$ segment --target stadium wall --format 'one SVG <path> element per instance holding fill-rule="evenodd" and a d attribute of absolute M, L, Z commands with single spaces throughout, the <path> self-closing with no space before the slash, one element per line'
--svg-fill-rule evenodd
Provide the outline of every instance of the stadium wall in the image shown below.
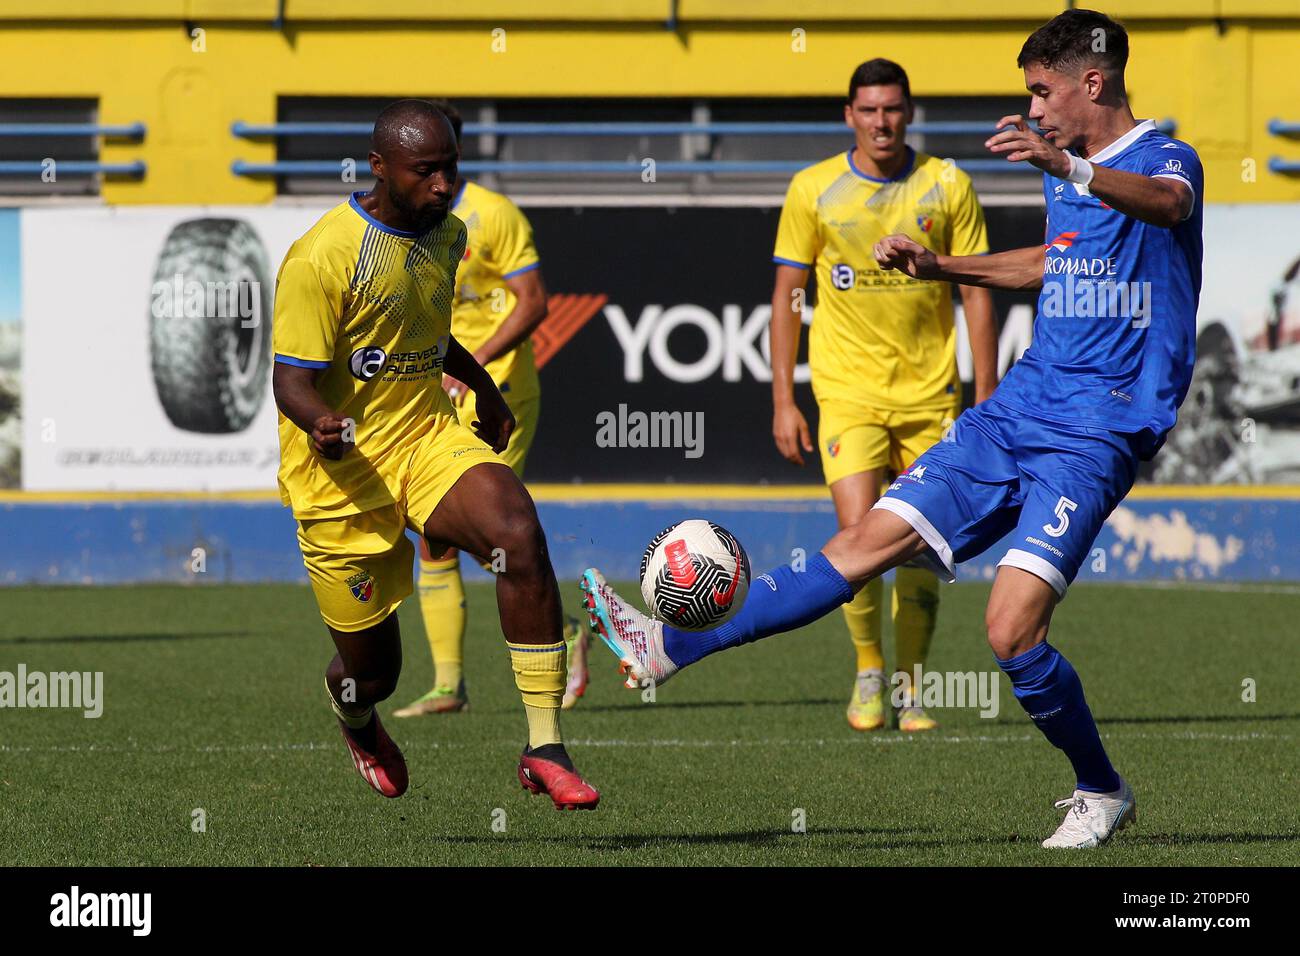
<path fill-rule="evenodd" d="M 202 496 L 47 495 L 0 496 L 0 517 L 8 540 L 22 545 L 0 549 L 0 585 L 306 582 L 291 515 L 268 495 Z M 611 580 L 636 580 L 642 550 L 655 533 L 686 517 L 707 517 L 734 532 L 749 553 L 755 573 L 814 554 L 835 531 L 834 509 L 820 489 L 729 489 L 695 486 L 595 486 L 588 490 L 543 485 L 532 488 L 560 582 L 575 581 L 586 566 L 598 565 Z M 1290 488 L 1211 489 L 1183 488 L 1136 490 L 1112 515 L 1077 577 L 1077 583 L 1164 581 L 1209 583 L 1288 582 L 1300 579 L 1300 490 Z M 1010 537 L 958 569 L 959 580 L 992 580 L 996 563 L 1012 544 Z M 487 576 L 466 560 L 471 577 Z"/>
<path fill-rule="evenodd" d="M 0 95 L 15 97 L 99 97 L 101 123 L 147 125 L 144 141 L 110 140 L 102 147 L 102 162 L 147 161 L 145 176 L 106 181 L 102 195 L 109 204 L 268 203 L 276 197 L 273 178 L 241 178 L 230 173 L 233 161 L 268 162 L 275 158 L 274 140 L 243 140 L 231 135 L 233 122 L 274 123 L 280 95 L 383 96 L 422 93 L 462 97 L 838 96 L 853 65 L 874 55 L 888 55 L 908 67 L 916 94 L 927 96 L 1024 95 L 1023 80 L 1014 58 L 1027 34 L 1066 6 L 1059 0 L 950 3 L 937 0 L 873 6 L 867 23 L 860 3 L 823 0 L 789 15 L 789 3 L 715 0 L 556 0 L 544 6 L 518 0 L 463 4 L 433 0 L 393 0 L 377 8 L 344 0 L 51 0 L 0 4 Z M 1300 80 L 1293 59 L 1300 42 L 1300 8 L 1294 0 L 1114 0 L 1101 6 L 1127 23 L 1132 35 L 1129 89 L 1138 115 L 1177 119 L 1179 135 L 1197 145 L 1206 166 L 1208 194 L 1217 202 L 1275 202 L 1300 200 L 1300 176 L 1268 172 L 1269 157 L 1300 158 L 1300 144 L 1267 131 L 1271 118 L 1299 120 Z"/>

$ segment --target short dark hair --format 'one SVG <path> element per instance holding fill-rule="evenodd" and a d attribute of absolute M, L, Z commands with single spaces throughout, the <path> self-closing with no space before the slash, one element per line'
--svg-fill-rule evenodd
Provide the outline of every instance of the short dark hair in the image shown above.
<path fill-rule="evenodd" d="M 1128 35 L 1123 26 L 1103 13 L 1084 9 L 1070 9 L 1058 15 L 1034 32 L 1025 42 L 1018 57 L 1017 65 L 1022 68 L 1031 63 L 1038 63 L 1050 70 L 1070 70 L 1086 64 L 1098 66 L 1111 77 L 1122 79 L 1129 53 Z"/>
<path fill-rule="evenodd" d="M 440 98 L 431 99 L 432 104 L 444 114 L 453 127 L 458 145 L 462 136 L 462 117 L 457 107 L 448 100 Z"/>
<path fill-rule="evenodd" d="M 412 123 L 428 120 L 434 121 L 435 125 L 447 120 L 446 113 L 428 100 L 409 98 L 393 102 L 383 109 L 376 119 L 371 136 L 371 149 L 387 157 L 392 149 L 400 145 L 400 139 L 403 128 Z"/>
<path fill-rule="evenodd" d="M 875 58 L 859 65 L 854 71 L 850 80 L 848 94 L 848 102 L 853 103 L 858 87 L 885 85 L 899 85 L 902 89 L 905 99 L 911 101 L 910 85 L 906 71 L 898 64 L 885 58 Z"/>

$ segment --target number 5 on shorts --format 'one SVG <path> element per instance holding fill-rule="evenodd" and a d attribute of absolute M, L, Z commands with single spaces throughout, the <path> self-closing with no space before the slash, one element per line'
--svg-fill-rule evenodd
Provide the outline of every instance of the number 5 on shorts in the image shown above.
<path fill-rule="evenodd" d="M 1055 510 L 1058 522 L 1055 526 L 1043 525 L 1044 532 L 1050 536 L 1059 538 L 1065 534 L 1068 529 L 1070 521 L 1069 512 L 1076 510 L 1078 504 L 1063 496 L 1059 500 Z"/>

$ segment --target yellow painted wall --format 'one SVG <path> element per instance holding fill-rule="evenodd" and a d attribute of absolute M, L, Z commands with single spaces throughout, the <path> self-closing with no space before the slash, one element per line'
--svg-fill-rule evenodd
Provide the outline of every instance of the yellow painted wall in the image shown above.
<path fill-rule="evenodd" d="M 0 96 L 99 97 L 101 123 L 147 123 L 144 143 L 109 141 L 101 153 L 105 163 L 145 159 L 149 170 L 143 180 L 113 179 L 104 184 L 103 197 L 113 203 L 264 203 L 274 198 L 274 182 L 231 175 L 233 160 L 273 161 L 273 143 L 238 139 L 229 133 L 232 121 L 273 122 L 277 95 L 390 95 L 436 92 L 450 96 L 840 96 L 854 64 L 881 54 L 905 64 L 917 95 L 1022 94 L 1023 80 L 1014 60 L 1025 36 L 1062 6 L 1049 0 L 955 3 L 920 0 L 904 5 L 912 19 L 861 20 L 862 0 L 803 0 L 799 19 L 777 19 L 789 0 L 680 0 L 678 30 L 666 31 L 667 0 L 547 0 L 550 25 L 520 20 L 540 4 L 521 0 L 482 0 L 473 4 L 435 0 L 386 0 L 383 23 L 356 21 L 357 12 L 377 8 L 355 0 L 286 0 L 284 30 L 273 29 L 274 0 L 0 0 Z M 1300 121 L 1300 0 L 1113 0 L 1105 9 L 1138 18 L 1177 7 L 1181 19 L 1130 19 L 1129 90 L 1137 115 L 1177 119 L 1178 135 L 1197 146 L 1207 167 L 1207 197 L 1211 202 L 1300 201 L 1300 176 L 1268 173 L 1269 156 L 1300 160 L 1300 140 L 1268 136 L 1265 126 L 1274 117 Z M 203 29 L 201 53 L 185 28 L 186 20 Z M 505 29 L 505 51 L 493 52 L 493 29 Z M 804 31 L 805 52 L 793 52 L 792 29 Z M 1255 182 L 1242 174 L 1254 162 Z"/>

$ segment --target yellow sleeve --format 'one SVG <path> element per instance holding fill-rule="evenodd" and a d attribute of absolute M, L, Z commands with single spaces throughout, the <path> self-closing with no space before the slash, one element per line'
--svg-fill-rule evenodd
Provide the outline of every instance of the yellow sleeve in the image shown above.
<path fill-rule="evenodd" d="M 811 268 L 820 249 L 820 243 L 816 213 L 816 199 L 805 186 L 806 178 L 797 174 L 791 181 L 781 212 L 773 258 L 774 263 L 807 268 Z"/>
<path fill-rule="evenodd" d="M 491 218 L 491 228 L 488 236 L 493 256 L 503 278 L 507 278 L 539 267 L 539 256 L 534 243 L 531 226 L 519 208 L 507 200 L 501 203 Z"/>
<path fill-rule="evenodd" d="M 335 343 L 344 309 L 342 282 L 305 258 L 287 258 L 283 264 L 278 276 L 274 303 L 273 344 L 276 360 L 293 365 L 312 368 L 327 368 L 334 357 Z"/>
<path fill-rule="evenodd" d="M 951 226 L 951 242 L 947 254 L 955 256 L 980 255 L 990 252 L 984 215 L 969 175 L 957 169 L 950 216 Z"/>

